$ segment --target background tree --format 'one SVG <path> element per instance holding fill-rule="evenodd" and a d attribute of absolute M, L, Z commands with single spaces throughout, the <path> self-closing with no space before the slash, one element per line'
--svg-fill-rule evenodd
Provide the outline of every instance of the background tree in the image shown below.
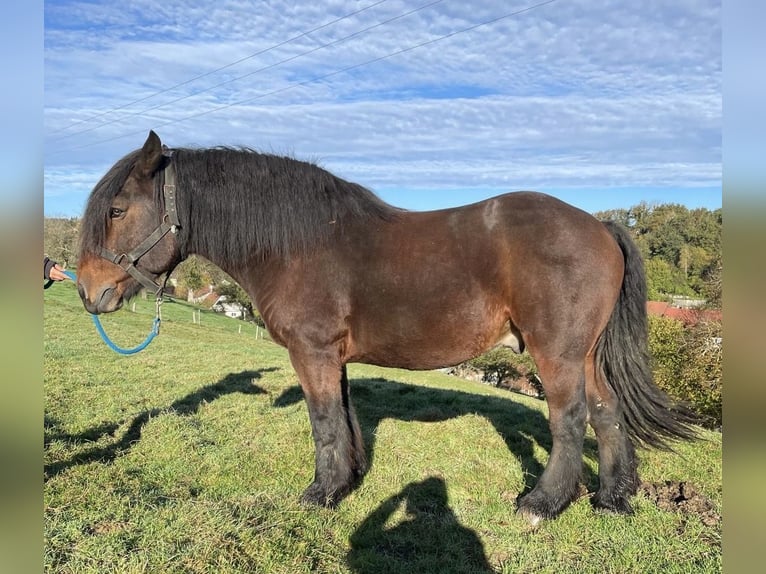
<path fill-rule="evenodd" d="M 723 350 L 722 323 L 715 321 L 704 321 L 685 331 L 684 345 L 680 352 L 684 358 L 679 380 L 679 394 L 692 405 L 693 409 L 703 417 L 704 424 L 712 428 L 721 427 L 722 423 Z"/>
<path fill-rule="evenodd" d="M 247 317 L 252 319 L 261 326 L 265 326 L 260 316 L 254 308 L 252 302 L 246 292 L 235 282 L 231 280 L 218 285 L 216 289 L 219 295 L 226 297 L 226 301 L 232 303 L 237 303 L 245 309 Z"/>
<path fill-rule="evenodd" d="M 618 221 L 629 229 L 645 260 L 650 298 L 657 300 L 664 300 L 670 295 L 677 295 L 706 297 L 711 305 L 720 306 L 720 282 L 716 282 L 722 270 L 721 245 L 723 219 L 721 209 L 711 211 L 703 208 L 690 210 L 683 205 L 675 204 L 651 205 L 643 202 L 628 209 L 615 209 L 598 212 L 594 214 L 598 219 Z"/>
<path fill-rule="evenodd" d="M 173 273 L 178 283 L 179 293 L 182 297 L 184 292 L 188 301 L 192 301 L 194 297 L 195 292 L 207 284 L 211 284 L 209 276 L 205 272 L 199 258 L 193 255 L 180 264 Z"/>
<path fill-rule="evenodd" d="M 201 256 L 196 255 L 192 255 L 176 267 L 171 275 L 177 282 L 178 286 L 177 291 L 177 295 L 191 301 L 195 292 L 208 285 L 215 286 L 221 284 L 231 278 L 219 268 Z"/>
<path fill-rule="evenodd" d="M 708 307 L 718 309 L 722 308 L 722 292 L 723 286 L 722 273 L 723 273 L 721 256 L 720 251 L 717 257 L 703 273 L 702 280 L 703 278 L 702 291 L 707 300 Z"/>
<path fill-rule="evenodd" d="M 686 329 L 680 321 L 665 317 L 650 316 L 649 345 L 652 358 L 652 367 L 655 383 L 672 397 L 689 405 L 692 410 L 701 416 L 704 425 L 713 428 L 722 426 L 722 387 L 723 383 L 722 362 L 722 330 L 720 322 L 707 321 Z"/>
<path fill-rule="evenodd" d="M 691 289 L 687 287 L 681 275 L 676 268 L 667 262 L 658 258 L 650 259 L 645 262 L 645 267 L 647 278 L 647 287 L 649 300 L 660 301 L 665 299 L 668 294 L 676 294 L 693 295 L 694 293 Z"/>
<path fill-rule="evenodd" d="M 77 250 L 78 246 L 79 222 L 79 218 L 44 218 L 44 254 L 63 265 L 66 265 L 71 267 L 76 265 Z"/>

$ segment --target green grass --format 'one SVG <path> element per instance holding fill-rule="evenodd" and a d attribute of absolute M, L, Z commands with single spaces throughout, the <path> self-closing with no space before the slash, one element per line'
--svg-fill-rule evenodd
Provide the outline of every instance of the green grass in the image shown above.
<path fill-rule="evenodd" d="M 352 392 L 371 460 L 371 468 L 361 485 L 335 511 L 300 506 L 297 499 L 313 477 L 313 444 L 305 405 L 285 351 L 268 340 L 255 340 L 255 327 L 240 322 L 202 311 L 202 325 L 192 324 L 192 308 L 182 303 L 164 303 L 162 332 L 146 350 L 129 358 L 115 354 L 100 339 L 69 282 L 45 291 L 44 385 L 45 393 L 45 566 L 47 572 L 102 573 L 279 572 L 427 573 L 474 572 L 717 572 L 721 570 L 721 523 L 706 526 L 699 515 L 662 510 L 642 495 L 634 500 L 635 516 L 621 517 L 594 513 L 584 496 L 560 517 L 533 530 L 513 512 L 516 497 L 534 484 L 547 459 L 550 442 L 544 403 L 435 372 L 421 373 L 350 365 Z M 678 454 L 642 451 L 641 476 L 648 481 L 679 480 L 693 484 L 721 513 L 721 435 L 704 433 L 705 441 L 679 445 Z M 154 310 L 152 301 L 136 300 L 136 311 L 124 310 L 102 319 L 106 330 L 119 345 L 134 346 L 148 334 Z M 584 479 L 591 492 L 597 484 L 595 440 L 587 436 Z"/>

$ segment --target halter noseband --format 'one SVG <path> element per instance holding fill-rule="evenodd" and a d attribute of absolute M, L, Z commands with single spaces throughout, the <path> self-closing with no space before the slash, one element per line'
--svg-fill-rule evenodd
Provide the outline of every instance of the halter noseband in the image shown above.
<path fill-rule="evenodd" d="M 152 233 L 130 252 L 117 254 L 102 246 L 101 256 L 119 266 L 151 292 L 159 298 L 164 287 L 147 274 L 139 269 L 136 265 L 139 259 L 153 248 L 168 232 L 175 234 L 180 226 L 180 222 L 178 218 L 176 203 L 176 187 L 175 170 L 172 163 L 172 151 L 163 146 L 163 155 L 165 159 L 165 166 L 158 174 L 155 184 L 162 189 L 165 206 L 165 212 L 159 225 Z"/>

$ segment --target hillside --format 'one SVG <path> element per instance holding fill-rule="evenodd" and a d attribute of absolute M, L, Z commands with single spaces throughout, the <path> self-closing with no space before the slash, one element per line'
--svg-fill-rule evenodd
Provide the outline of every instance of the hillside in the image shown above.
<path fill-rule="evenodd" d="M 559 518 L 533 530 L 513 512 L 516 497 L 534 484 L 547 459 L 550 443 L 544 402 L 434 372 L 420 373 L 354 365 L 348 371 L 372 467 L 360 487 L 334 511 L 302 507 L 297 500 L 313 474 L 313 441 L 300 387 L 284 350 L 267 340 L 256 340 L 253 326 L 202 311 L 200 325 L 192 322 L 193 308 L 183 303 L 165 303 L 161 333 L 146 351 L 131 357 L 117 356 L 99 339 L 70 282 L 44 291 L 45 485 L 44 489 L 45 563 L 47 572 L 285 572 L 403 573 L 418 572 L 718 572 L 721 568 L 722 443 L 720 434 L 703 432 L 704 442 L 678 445 L 678 453 L 642 451 L 640 472 L 647 485 L 635 500 L 636 514 L 630 518 L 595 514 L 584 496 Z M 153 302 L 138 299 L 135 306 L 104 318 L 104 327 L 120 345 L 132 346 L 144 339 L 152 322 Z M 587 435 L 584 482 L 591 493 L 597 484 L 595 439 Z"/>

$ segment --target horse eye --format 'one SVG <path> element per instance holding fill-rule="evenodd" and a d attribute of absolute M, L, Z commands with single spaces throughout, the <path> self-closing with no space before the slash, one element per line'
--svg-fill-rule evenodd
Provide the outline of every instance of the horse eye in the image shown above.
<path fill-rule="evenodd" d="M 109 217 L 112 218 L 117 218 L 121 217 L 124 213 L 124 210 L 115 207 L 111 207 L 109 213 Z"/>

